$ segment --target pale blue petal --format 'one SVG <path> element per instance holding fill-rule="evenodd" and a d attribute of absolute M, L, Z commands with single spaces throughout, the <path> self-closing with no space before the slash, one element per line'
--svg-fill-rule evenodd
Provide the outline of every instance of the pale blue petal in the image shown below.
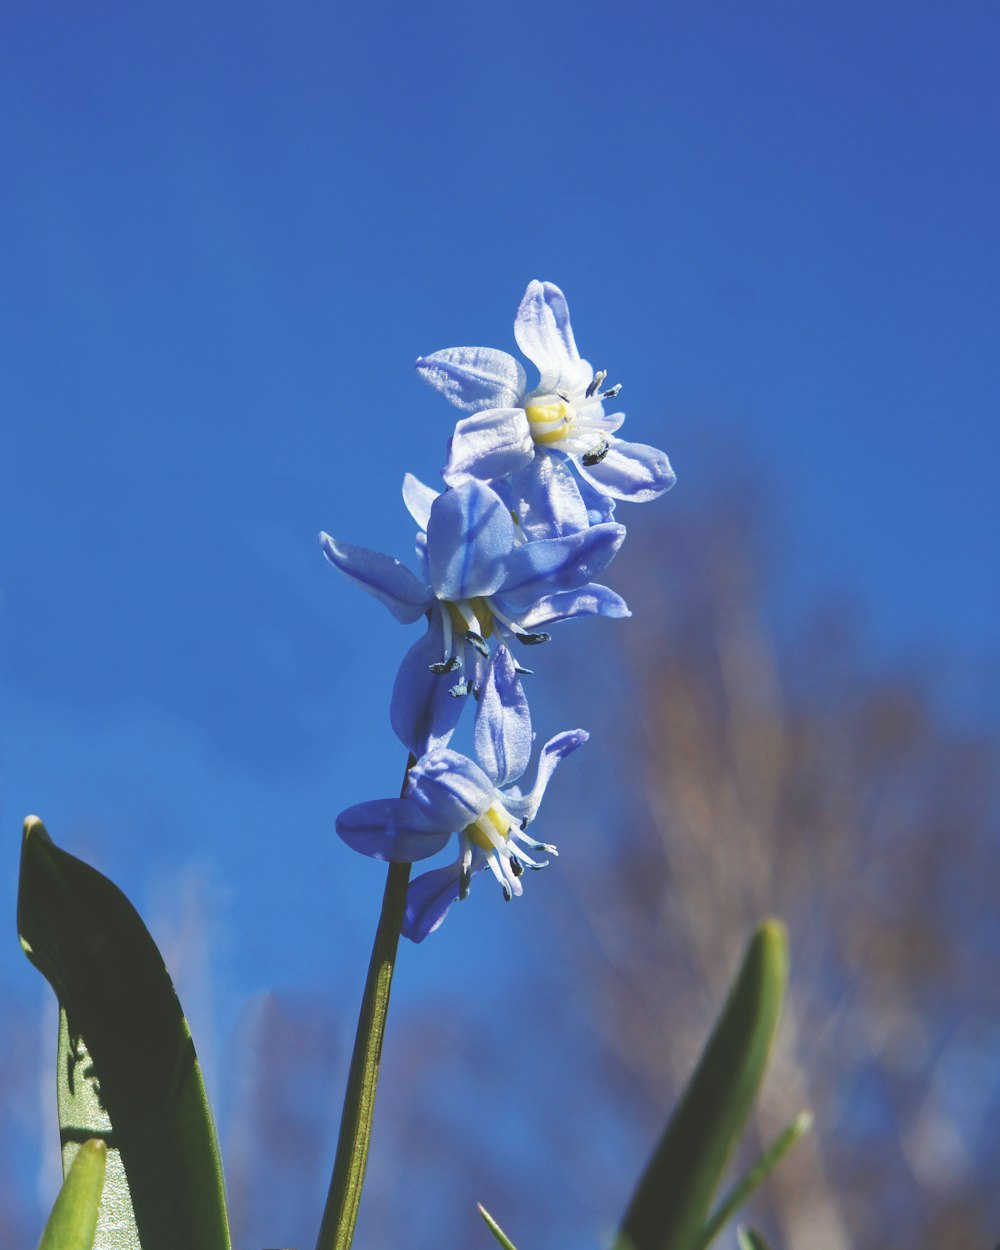
<path fill-rule="evenodd" d="M 622 618 L 632 616 L 623 598 L 607 587 L 594 583 L 588 583 L 578 589 L 562 591 L 539 599 L 530 610 L 520 616 L 517 621 L 525 630 L 534 631 L 558 622 L 578 617 L 594 615 L 611 618 Z"/>
<path fill-rule="evenodd" d="M 453 487 L 471 478 L 487 481 L 508 475 L 531 463 L 534 456 L 534 443 L 525 411 L 520 407 L 487 409 L 459 420 L 449 446 L 449 458 L 443 473 L 445 481 Z"/>
<path fill-rule="evenodd" d="M 673 486 L 676 479 L 666 454 L 650 446 L 613 439 L 607 455 L 596 465 L 584 466 L 578 457 L 574 457 L 579 473 L 599 491 L 617 499 L 633 502 L 646 502 L 658 497 Z"/>
<path fill-rule="evenodd" d="M 560 762 L 589 739 L 589 735 L 586 730 L 576 729 L 558 734 L 548 741 L 541 751 L 535 784 L 529 794 L 521 796 L 517 791 L 503 794 L 503 802 L 512 815 L 526 819 L 530 822 L 535 816 L 551 777 Z"/>
<path fill-rule="evenodd" d="M 339 542 L 326 533 L 321 533 L 319 537 L 326 558 L 347 577 L 383 603 L 396 618 L 404 624 L 411 623 L 426 613 L 435 600 L 431 589 L 397 560 L 387 555 L 361 547 Z"/>
<path fill-rule="evenodd" d="M 461 670 L 451 673 L 432 673 L 428 665 L 443 661 L 443 639 L 439 612 L 436 611 L 428 632 L 410 648 L 401 664 L 395 680 L 390 706 L 390 719 L 393 730 L 402 743 L 418 758 L 427 752 L 447 745 L 459 720 L 467 699 L 454 697 L 448 692 L 462 676 Z"/>
<path fill-rule="evenodd" d="M 495 349 L 480 347 L 460 347 L 439 351 L 416 360 L 416 367 L 422 378 L 455 406 L 468 412 L 476 412 L 486 408 L 509 408 L 518 404 L 526 389 L 526 376 L 520 362 L 507 353 Z"/>
<path fill-rule="evenodd" d="M 589 525 L 588 510 L 577 478 L 563 455 L 538 449 L 531 464 L 495 487 L 518 517 L 521 528 L 526 537 L 532 540 L 556 537 L 586 529 Z M 588 485 L 588 494 L 594 494 Z"/>
<path fill-rule="evenodd" d="M 550 392 L 560 389 L 575 391 L 586 386 L 592 376 L 589 365 L 581 361 L 574 339 L 566 300 L 561 290 L 551 283 L 534 280 L 529 283 L 515 318 L 514 333 L 516 341 L 523 354 L 535 364 L 541 375 L 539 392 Z"/>
<path fill-rule="evenodd" d="M 436 854 L 445 846 L 452 830 L 444 827 L 408 798 L 374 800 L 350 807 L 337 816 L 336 831 L 344 842 L 353 849 L 379 860 L 397 862 L 413 862 Z"/>
<path fill-rule="evenodd" d="M 557 538 L 526 543 L 513 552 L 508 562 L 508 576 L 496 598 L 505 612 L 509 607 L 515 614 L 529 609 L 537 600 L 560 591 L 578 588 L 601 573 L 616 553 L 625 537 L 625 527 L 616 523 L 607 523 Z"/>
<path fill-rule="evenodd" d="M 428 524 L 428 561 L 432 584 L 439 598 L 450 601 L 490 595 L 504 582 L 507 558 L 514 546 L 514 525 L 508 509 L 498 495 L 485 484 L 471 480 L 448 490 L 434 502 Z"/>
<path fill-rule="evenodd" d="M 481 766 L 496 786 L 503 787 L 515 781 L 524 773 L 529 761 L 532 744 L 531 718 L 527 700 L 512 658 L 506 647 L 501 645 L 494 653 L 486 680 L 482 688 L 475 718 L 474 737 L 476 756 Z"/>
<path fill-rule="evenodd" d="M 410 769 L 407 780 L 406 796 L 420 807 L 428 817 L 440 825 L 454 831 L 461 831 L 486 811 L 496 799 L 496 789 L 481 768 L 467 757 L 445 748 L 432 751 L 424 756 Z"/>
<path fill-rule="evenodd" d="M 451 906 L 460 897 L 461 879 L 461 859 L 451 865 L 424 873 L 411 882 L 408 891 L 402 929 L 402 935 L 418 943 L 440 926 Z M 485 858 L 478 850 L 473 853 L 471 876 L 481 872 L 486 864 Z"/>
<path fill-rule="evenodd" d="M 423 483 L 408 471 L 404 476 L 402 491 L 404 503 L 411 516 L 421 530 L 426 531 L 432 505 L 440 493 Z"/>

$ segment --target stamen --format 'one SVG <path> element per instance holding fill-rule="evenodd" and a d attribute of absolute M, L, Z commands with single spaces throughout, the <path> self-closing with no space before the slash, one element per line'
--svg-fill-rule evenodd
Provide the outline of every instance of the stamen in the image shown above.
<path fill-rule="evenodd" d="M 551 635 L 544 632 L 535 632 L 531 633 L 523 632 L 517 632 L 515 635 L 519 641 L 527 645 L 536 645 L 547 642 L 551 640 Z"/>
<path fill-rule="evenodd" d="M 459 898 L 461 902 L 467 898 L 470 890 L 471 882 L 471 871 L 472 849 L 471 845 L 467 845 L 463 853 L 462 864 L 460 878 Z"/>
<path fill-rule="evenodd" d="M 485 658 L 489 658 L 489 649 L 483 636 L 471 628 L 465 632 L 465 640 L 472 645 L 476 651 Z"/>
<path fill-rule="evenodd" d="M 466 679 L 450 688 L 448 692 L 451 697 L 460 698 L 467 696 L 473 690 L 473 683 L 471 679 Z"/>
<path fill-rule="evenodd" d="M 520 675 L 534 675 L 532 670 L 529 669 L 520 665 L 515 662 L 514 668 L 516 673 Z"/>
<path fill-rule="evenodd" d="M 615 398 L 620 392 L 622 388 L 622 384 L 618 383 L 602 392 L 600 397 L 602 400 Z"/>
<path fill-rule="evenodd" d="M 457 656 L 453 656 L 445 661 L 433 663 L 428 666 L 431 672 L 437 674 L 441 674 L 453 672 L 462 667 L 462 660 Z"/>
<path fill-rule="evenodd" d="M 606 438 L 598 448 L 583 454 L 581 459 L 584 466 L 591 467 L 596 465 L 605 459 L 610 449 L 610 444 Z"/>
<path fill-rule="evenodd" d="M 510 867 L 515 877 L 520 877 L 524 871 L 524 865 L 516 856 L 512 855 L 510 857 Z"/>
<path fill-rule="evenodd" d="M 607 376 L 607 370 L 598 370 L 595 374 L 593 379 L 587 388 L 585 394 L 586 398 L 592 398 L 597 391 L 603 384 Z"/>
<path fill-rule="evenodd" d="M 571 404 L 571 396 L 564 391 L 557 391 L 556 394 L 563 402 L 567 404 Z"/>

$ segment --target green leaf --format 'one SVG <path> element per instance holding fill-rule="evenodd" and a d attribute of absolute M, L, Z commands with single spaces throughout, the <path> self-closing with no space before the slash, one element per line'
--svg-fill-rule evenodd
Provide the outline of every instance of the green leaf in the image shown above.
<path fill-rule="evenodd" d="M 137 912 L 118 888 L 96 870 L 55 846 L 37 817 L 25 821 L 18 902 L 18 928 L 24 952 L 51 984 L 62 1007 L 59 1054 L 59 1108 L 64 1171 L 68 1168 L 79 1144 L 91 1137 L 101 1138 L 108 1147 L 107 1178 L 98 1226 L 98 1247 L 108 1250 L 230 1250 L 220 1158 L 212 1120 L 191 1036 L 163 960 Z"/>
<path fill-rule="evenodd" d="M 769 1174 L 796 1142 L 811 1128 L 813 1121 L 812 1112 L 802 1111 L 796 1118 L 779 1136 L 757 1161 L 736 1183 L 720 1203 L 703 1232 L 700 1244 L 703 1250 L 708 1247 L 721 1230 L 761 1185 Z"/>
<path fill-rule="evenodd" d="M 107 1150 L 104 1141 L 91 1139 L 80 1146 L 65 1179 L 48 1220 L 38 1250 L 92 1250 L 94 1242 L 104 1181 Z"/>
<path fill-rule="evenodd" d="M 787 936 L 781 923 L 769 920 L 756 931 L 725 1005 L 693 1075 L 638 1186 L 622 1224 L 618 1245 L 638 1250 L 698 1250 L 712 1202 L 733 1149 L 749 1115 L 761 1081 L 780 1012 L 787 980 Z"/>
<path fill-rule="evenodd" d="M 740 1225 L 737 1229 L 737 1239 L 740 1250 L 769 1250 L 768 1244 L 760 1232 L 748 1225 Z"/>
<path fill-rule="evenodd" d="M 477 1204 L 478 1209 L 482 1217 L 492 1233 L 496 1240 L 504 1250 L 515 1250 L 513 1244 L 494 1219 L 487 1211 L 482 1204 Z"/>

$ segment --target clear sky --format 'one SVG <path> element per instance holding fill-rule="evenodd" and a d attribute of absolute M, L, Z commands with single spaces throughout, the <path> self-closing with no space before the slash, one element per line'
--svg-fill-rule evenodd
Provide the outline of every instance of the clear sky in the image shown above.
<path fill-rule="evenodd" d="M 325 566 L 314 538 L 319 529 L 408 558 L 413 530 L 398 498 L 404 470 L 434 481 L 454 413 L 413 374 L 416 355 L 465 342 L 512 349 L 512 315 L 529 278 L 551 279 L 567 292 L 582 353 L 624 384 L 625 435 L 669 450 L 683 491 L 699 498 L 725 454 L 747 460 L 792 534 L 786 585 L 791 607 L 832 586 L 865 603 L 887 660 L 935 647 L 948 658 L 957 705 L 984 713 L 1000 619 L 997 558 L 998 101 L 996 71 L 1000 11 L 994 3 L 595 3 L 585 0 L 343 5 L 332 3 L 76 4 L 6 1 L 0 14 L 0 517 L 0 691 L 3 695 L 0 902 L 12 928 L 20 819 L 37 810 L 58 840 L 114 875 L 149 917 L 178 915 L 170 884 L 194 863 L 214 898 L 210 952 L 227 987 L 203 1011 L 228 1027 L 242 995 L 270 986 L 315 985 L 335 974 L 355 1001 L 382 875 L 335 843 L 330 829 L 340 806 L 394 792 L 404 759 L 385 716 L 393 672 L 412 636 Z M 415 987 L 462 966 L 514 921 L 495 908 L 448 924 L 404 969 Z M 11 941 L 0 955 L 0 984 L 35 1005 L 34 976 Z M 579 723 L 597 720 L 581 692 Z"/>

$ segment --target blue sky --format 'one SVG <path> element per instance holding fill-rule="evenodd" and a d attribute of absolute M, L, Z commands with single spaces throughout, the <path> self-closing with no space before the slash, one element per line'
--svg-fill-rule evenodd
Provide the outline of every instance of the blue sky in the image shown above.
<path fill-rule="evenodd" d="M 223 1037 L 245 995 L 270 986 L 316 986 L 335 972 L 353 1002 L 382 875 L 333 843 L 332 818 L 341 805 L 395 791 L 403 759 L 384 715 L 393 673 L 409 635 L 324 565 L 314 541 L 319 529 L 406 557 L 413 537 L 397 491 L 405 469 L 433 480 L 454 415 L 412 372 L 416 355 L 462 342 L 512 348 L 512 315 L 529 278 L 552 279 L 567 292 L 582 353 L 622 383 L 628 436 L 667 448 L 690 500 L 706 496 L 727 457 L 757 474 L 788 538 L 781 594 L 790 613 L 832 587 L 864 604 L 885 662 L 939 653 L 956 707 L 983 716 L 998 688 L 995 654 L 1000 606 L 996 561 L 998 196 L 995 60 L 1000 14 L 994 4 L 677 4 L 533 3 L 101 5 L 7 3 L 0 18 L 2 415 L 0 605 L 0 807 L 9 853 L 0 860 L 0 904 L 12 918 L 20 819 L 36 810 L 63 844 L 94 859 L 169 930 L 178 915 L 169 886 L 195 864 L 214 903 L 209 945 L 222 983 L 204 1014 Z M 504 932 L 512 917 L 477 908 L 458 939 L 442 931 L 405 970 L 417 990 Z M 12 942 L 0 957 L 0 983 L 34 1005 L 34 975 Z M 596 719 L 580 691 L 579 723 Z"/>

